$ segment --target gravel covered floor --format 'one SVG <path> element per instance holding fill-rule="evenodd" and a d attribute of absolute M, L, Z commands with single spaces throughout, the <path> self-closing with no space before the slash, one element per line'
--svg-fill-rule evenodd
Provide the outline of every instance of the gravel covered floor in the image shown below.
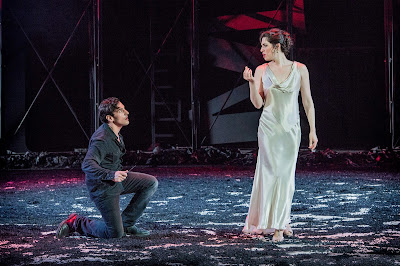
<path fill-rule="evenodd" d="M 349 265 L 400 265 L 400 173 L 333 171 L 298 171 L 296 175 L 296 189 L 292 209 L 292 225 L 295 235 L 278 244 L 271 243 L 271 237 L 252 237 L 241 234 L 249 203 L 254 167 L 198 167 L 187 167 L 135 168 L 139 171 L 155 175 L 159 181 L 159 188 L 137 225 L 152 231 L 151 237 L 142 238 L 129 237 L 107 240 L 76 236 L 58 240 L 54 236 L 57 225 L 72 212 L 100 219 L 99 213 L 90 199 L 86 190 L 83 173 L 79 170 L 21 170 L 0 172 L 0 265 L 44 264 L 101 265 L 119 264 L 146 265 L 258 265 L 262 264 L 279 265 L 317 265 L 326 264 Z M 131 196 L 123 196 L 121 200 L 121 208 L 126 205 Z"/>

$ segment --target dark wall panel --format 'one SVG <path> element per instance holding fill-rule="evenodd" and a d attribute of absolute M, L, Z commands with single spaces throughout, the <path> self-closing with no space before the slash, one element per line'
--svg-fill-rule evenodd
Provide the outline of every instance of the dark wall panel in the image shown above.
<path fill-rule="evenodd" d="M 388 119 L 386 108 L 386 99 L 384 69 L 384 46 L 383 1 L 314 1 L 304 0 L 305 30 L 298 28 L 293 29 L 296 43 L 294 50 L 295 60 L 306 64 L 310 73 L 311 88 L 316 110 L 316 123 L 320 148 L 351 149 L 366 149 L 374 147 L 387 145 Z M 215 55 L 223 55 L 227 51 L 222 46 L 221 51 L 213 51 L 203 60 L 202 71 L 202 84 L 208 84 L 202 91 L 203 98 L 207 101 L 232 89 L 236 86 L 246 83 L 243 79 L 238 84 L 232 85 L 241 73 L 224 73 L 220 65 L 215 64 Z M 216 36 L 227 41 L 230 46 L 248 45 L 257 42 L 260 30 L 249 30 L 235 31 L 228 28 L 225 33 Z M 301 113 L 302 129 L 302 147 L 307 147 L 309 127 L 307 119 L 302 109 Z M 210 36 L 215 36 L 216 29 L 222 28 L 218 24 L 203 23 L 208 26 Z M 238 115 L 244 112 L 249 112 L 248 106 L 242 105 L 235 110 Z M 246 55 L 245 49 L 237 49 L 238 54 Z M 259 53 L 257 45 L 255 54 L 252 58 L 257 58 Z M 210 43 L 206 43 L 203 47 L 205 51 Z M 242 69 L 247 59 L 240 59 L 243 63 Z M 247 10 L 243 9 L 241 14 L 246 14 Z M 228 7 L 225 14 L 230 14 Z M 235 18 L 240 24 L 240 17 Z M 256 66 L 250 64 L 254 71 Z M 261 21 L 261 17 L 253 16 Z M 227 135 L 230 129 L 226 127 Z M 208 12 L 202 9 L 203 14 Z M 285 27 L 284 22 L 280 27 Z M 207 21 L 213 21 L 213 17 Z M 210 125 L 214 121 L 208 121 Z"/>
<path fill-rule="evenodd" d="M 387 125 L 386 99 L 384 69 L 384 36 L 383 1 L 345 1 L 325 2 L 305 1 L 305 11 L 307 32 L 302 37 L 303 47 L 297 47 L 296 54 L 296 59 L 306 64 L 309 68 L 312 92 L 316 108 L 317 128 L 321 147 L 349 149 L 354 148 L 368 149 L 377 146 L 387 146 L 386 134 L 388 130 Z M 308 136 L 305 115 L 303 115 L 303 144 Z"/>
<path fill-rule="evenodd" d="M 5 108 L 6 120 L 13 121 L 5 125 L 8 149 L 22 151 L 13 144 L 15 137 L 13 133 L 34 99 L 47 76 L 47 72 L 23 32 L 28 36 L 47 68 L 51 69 L 88 4 L 88 1 L 46 1 L 19 0 L 15 1 L 5 1 L 3 8 L 4 15 L 3 34 L 4 78 L 9 81 L 3 87 L 6 95 L 4 104 Z M 51 151 L 70 150 L 87 146 L 88 141 L 77 123 L 68 107 L 57 90 L 53 82 L 49 79 L 43 88 L 27 117 L 21 129 L 25 131 L 27 149 L 34 151 Z M 77 115 L 85 131 L 89 134 L 90 119 L 89 106 L 89 47 L 88 22 L 91 14 L 87 11 L 80 24 L 54 69 L 53 76 L 60 89 Z M 17 67 L 9 68 L 20 56 L 24 58 Z M 24 85 L 17 80 L 11 81 L 17 75 L 24 79 Z M 12 101 L 19 101 L 18 105 L 11 105 Z M 13 112 L 14 106 L 18 106 L 18 112 Z"/>
<path fill-rule="evenodd" d="M 111 97 L 118 97 L 130 113 L 130 125 L 122 129 L 122 133 L 125 137 L 125 142 L 128 149 L 146 148 L 151 144 L 150 87 L 149 82 L 141 65 L 142 63 L 145 68 L 149 67 L 151 55 L 149 35 L 149 28 L 150 22 L 149 15 L 145 1 L 110 1 L 103 1 L 103 29 L 102 33 L 103 49 L 103 66 L 104 98 Z"/>
<path fill-rule="evenodd" d="M 385 106 L 383 1 L 318 1 L 304 0 L 305 29 L 295 29 L 296 44 L 295 49 L 295 59 L 306 64 L 310 72 L 312 92 L 316 108 L 318 133 L 321 148 L 369 148 L 379 145 L 385 145 L 385 134 L 388 130 L 387 112 Z M 87 146 L 87 140 L 52 82 L 48 81 L 27 118 L 18 136 L 11 135 L 34 98 L 46 76 L 46 72 L 9 11 L 13 11 L 47 65 L 50 69 L 89 1 L 12 0 L 3 2 L 3 115 L 3 124 L 9 147 L 21 150 L 28 149 L 36 151 L 47 150 L 68 150 Z M 157 1 L 118 1 L 104 0 L 103 5 L 103 64 L 104 97 L 114 96 L 119 97 L 131 113 L 131 125 L 123 130 L 128 149 L 147 148 L 151 144 L 150 89 L 149 80 L 145 78 L 143 84 L 144 73 L 141 63 L 146 67 L 150 64 L 155 47 L 151 47 L 149 37 L 151 33 L 150 21 L 151 9 L 157 7 Z M 257 1 L 247 10 L 245 5 L 239 9 L 218 1 L 211 5 L 205 1 L 200 1 L 201 35 L 201 98 L 203 106 L 211 99 L 228 91 L 234 86 L 240 86 L 245 81 L 236 82 L 240 74 L 237 70 L 214 67 L 215 59 L 208 51 L 210 37 L 233 41 L 233 50 L 247 49 L 256 43 L 261 29 L 237 31 L 231 29 L 218 35 L 219 28 L 211 22 L 218 16 L 227 15 L 254 14 L 249 17 L 269 23 L 268 18 L 255 12 L 269 10 L 270 6 L 277 6 L 281 1 L 274 1 L 268 4 Z M 89 34 L 88 27 L 90 16 L 88 11 L 55 69 L 53 76 L 69 101 L 88 135 L 90 126 L 89 89 Z M 176 82 L 182 84 L 172 93 L 186 95 L 190 90 L 189 61 L 181 59 L 178 73 L 169 73 Z M 172 37 L 188 38 L 189 31 L 190 9 L 189 4 L 184 20 L 180 21 Z M 231 113 L 249 112 L 250 105 L 244 102 L 224 111 Z M 165 34 L 173 22 L 174 14 L 164 15 L 160 12 L 156 16 L 165 23 Z M 308 125 L 302 112 L 303 146 L 307 145 Z M 181 45 L 179 54 L 187 56 L 189 44 Z M 201 133 L 206 136 L 209 125 L 203 120 Z M 183 1 L 171 1 L 178 11 Z M 256 55 L 250 66 L 254 68 L 253 61 L 260 58 Z M 186 101 L 184 112 L 188 111 L 189 106 Z M 206 116 L 206 110 L 202 108 L 202 117 Z"/>

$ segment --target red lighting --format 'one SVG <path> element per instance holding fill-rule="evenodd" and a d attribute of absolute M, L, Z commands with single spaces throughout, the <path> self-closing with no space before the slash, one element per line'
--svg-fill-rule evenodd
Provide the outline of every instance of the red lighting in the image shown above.
<path fill-rule="evenodd" d="M 264 29 L 268 27 L 276 27 L 273 23 L 269 24 L 272 18 L 278 22 L 286 22 L 286 10 L 279 10 L 278 13 L 275 9 L 271 11 L 267 11 L 257 12 L 253 18 L 251 15 L 226 15 L 218 17 L 218 20 L 222 23 L 227 27 L 240 31 L 245 30 Z M 293 8 L 293 26 L 298 29 L 305 30 L 304 4 L 302 0 L 296 1 Z M 261 16 L 265 17 L 261 20 L 256 18 Z"/>
<path fill-rule="evenodd" d="M 239 31 L 246 30 L 265 28 L 268 26 L 268 23 L 255 19 L 246 15 L 228 15 L 224 16 L 221 16 L 217 18 L 228 27 Z"/>

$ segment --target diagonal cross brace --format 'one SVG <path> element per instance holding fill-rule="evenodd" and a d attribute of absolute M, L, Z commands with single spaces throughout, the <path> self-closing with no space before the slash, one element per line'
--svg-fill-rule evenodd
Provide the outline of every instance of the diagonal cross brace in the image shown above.
<path fill-rule="evenodd" d="M 16 135 L 26 118 L 37 99 L 44 87 L 44 86 L 50 78 L 53 82 L 75 119 L 85 136 L 89 141 L 89 137 L 85 131 L 76 114 L 72 107 L 56 82 L 53 77 L 52 74 L 59 60 L 63 54 L 65 50 L 73 36 L 80 23 L 92 1 L 89 1 L 85 9 L 75 27 L 69 37 L 63 48 L 59 54 L 50 71 L 49 70 L 32 42 L 23 28 L 20 22 L 12 11 L 10 9 L 10 12 L 14 18 L 33 49 L 38 58 L 45 69 L 48 73 L 39 90 L 29 107 L 21 121 L 14 134 Z"/>

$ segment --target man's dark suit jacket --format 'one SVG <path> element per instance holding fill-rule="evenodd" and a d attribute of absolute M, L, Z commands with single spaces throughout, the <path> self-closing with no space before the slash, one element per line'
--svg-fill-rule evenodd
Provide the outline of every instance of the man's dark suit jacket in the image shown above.
<path fill-rule="evenodd" d="M 101 195 L 106 191 L 116 185 L 116 183 L 112 181 L 114 177 L 115 172 L 122 170 L 122 157 L 125 153 L 125 147 L 121 133 L 119 135 L 120 141 L 108 125 L 104 123 L 95 131 L 90 140 L 87 153 L 82 164 L 82 169 L 86 176 L 86 184 L 90 194 L 91 198 L 97 197 Z"/>

